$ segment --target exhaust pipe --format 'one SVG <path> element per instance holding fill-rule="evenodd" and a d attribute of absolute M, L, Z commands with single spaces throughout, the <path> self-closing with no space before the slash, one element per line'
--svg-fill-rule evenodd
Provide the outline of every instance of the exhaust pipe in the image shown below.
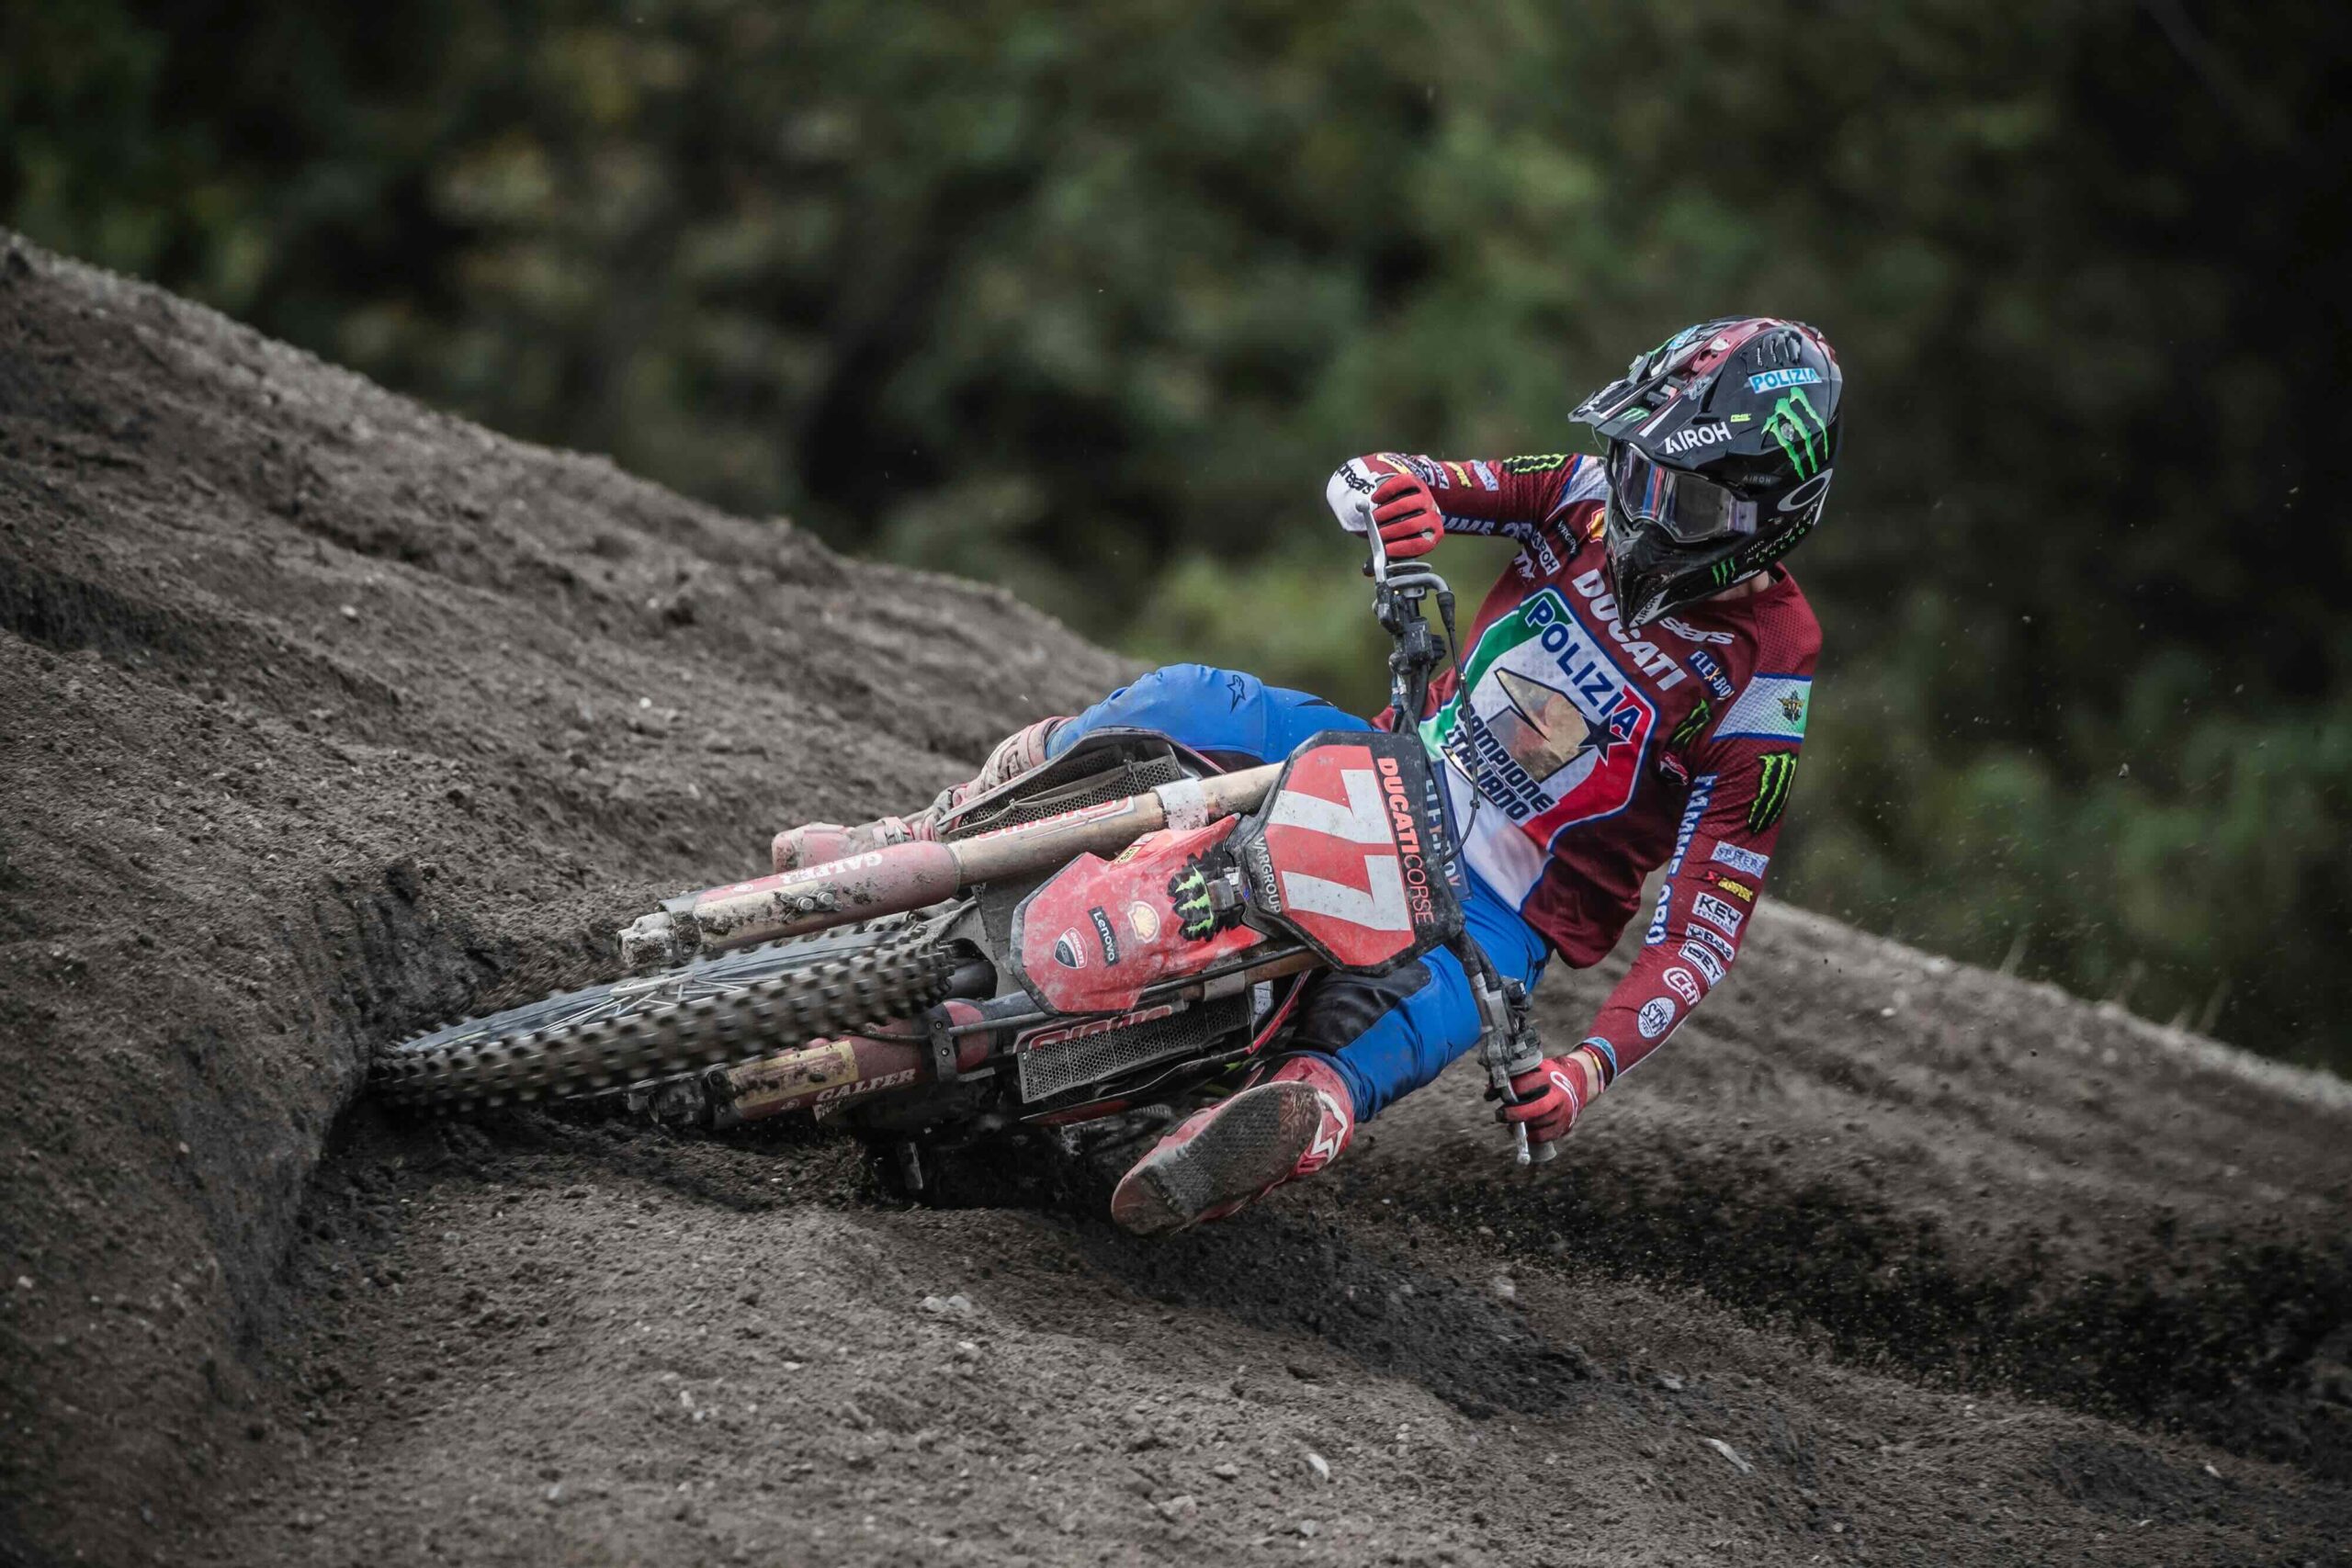
<path fill-rule="evenodd" d="M 727 1068 L 713 1068 L 704 1081 L 711 1093 L 713 1126 L 726 1128 L 805 1108 L 820 1115 L 846 1101 L 932 1078 L 935 1073 L 929 1046 L 900 1039 L 853 1034 L 821 1041 Z M 988 1059 L 991 1047 L 989 1034 L 978 1032 L 955 1037 L 957 1071 L 977 1069 Z M 980 1021 L 981 1010 L 969 1000 L 944 1002 L 950 1026 Z M 922 1032 L 920 1021 L 893 1027 L 891 1033 Z"/>

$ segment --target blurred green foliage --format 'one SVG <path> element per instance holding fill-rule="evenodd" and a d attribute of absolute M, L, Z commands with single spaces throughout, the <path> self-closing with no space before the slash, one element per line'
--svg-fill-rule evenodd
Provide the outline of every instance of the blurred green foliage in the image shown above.
<path fill-rule="evenodd" d="M 896 6 L 829 0 L 447 0 L 378 8 L 78 0 L 0 12 L 0 218 L 54 247 L 161 281 L 386 381 L 514 433 L 594 450 L 730 508 L 794 517 L 855 549 L 999 581 L 1133 651 L 1231 662 L 1367 704 L 1380 684 L 1362 581 L 1318 505 L 1321 478 L 1340 457 L 1385 446 L 1465 456 L 1560 447 L 1575 398 L 1684 321 L 1739 310 L 1802 316 L 1830 333 L 1849 371 L 1849 457 L 1826 526 L 1795 560 L 1827 627 L 1821 699 L 1780 887 L 1870 927 L 2210 1026 L 2260 1051 L 2352 1066 L 2352 968 L 2335 957 L 2352 929 L 2352 530 L 2345 526 L 2341 264 L 2352 11 L 2124 0 L 1915 0 L 1911 5 L 1216 0 Z M 1464 589 L 1493 557 L 1458 545 Z"/>

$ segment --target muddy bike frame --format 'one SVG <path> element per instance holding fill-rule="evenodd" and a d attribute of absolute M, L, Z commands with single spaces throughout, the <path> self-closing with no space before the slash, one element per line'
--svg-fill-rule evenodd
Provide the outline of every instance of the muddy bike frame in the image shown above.
<path fill-rule="evenodd" d="M 1054 871 L 1084 852 L 1111 857 L 1150 832 L 1195 828 L 1256 808 L 1282 773 L 1278 763 L 1241 771 L 1163 784 L 1145 793 L 954 841 L 908 841 L 812 866 L 685 895 L 632 923 L 620 935 L 621 956 L 631 964 L 674 964 L 695 957 L 925 908 L 956 897 L 982 884 Z"/>

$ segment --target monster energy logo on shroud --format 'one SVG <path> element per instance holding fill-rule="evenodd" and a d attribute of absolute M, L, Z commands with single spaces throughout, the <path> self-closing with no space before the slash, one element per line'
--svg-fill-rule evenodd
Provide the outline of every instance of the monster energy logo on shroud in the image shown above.
<path fill-rule="evenodd" d="M 1827 451 L 1828 427 L 1801 387 L 1776 400 L 1772 412 L 1763 427 L 1788 457 L 1800 479 L 1819 472 Z"/>
<path fill-rule="evenodd" d="M 1170 879 L 1169 889 L 1182 936 L 1192 940 L 1204 940 L 1216 932 L 1216 919 L 1206 876 L 1196 863 L 1185 867 Z"/>
<path fill-rule="evenodd" d="M 1747 826 L 1752 832 L 1761 832 L 1771 827 L 1780 818 L 1784 808 L 1796 768 L 1797 753 L 1791 751 L 1775 751 L 1763 754 L 1758 760 L 1758 784 L 1748 812 Z"/>

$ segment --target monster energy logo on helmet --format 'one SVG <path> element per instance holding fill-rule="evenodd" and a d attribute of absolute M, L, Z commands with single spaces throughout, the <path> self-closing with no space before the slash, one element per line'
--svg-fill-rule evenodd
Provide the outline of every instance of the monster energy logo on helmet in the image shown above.
<path fill-rule="evenodd" d="M 1762 428 L 1778 444 L 1800 479 L 1819 472 L 1827 454 L 1829 427 L 1801 387 L 1776 400 L 1773 410 Z"/>

